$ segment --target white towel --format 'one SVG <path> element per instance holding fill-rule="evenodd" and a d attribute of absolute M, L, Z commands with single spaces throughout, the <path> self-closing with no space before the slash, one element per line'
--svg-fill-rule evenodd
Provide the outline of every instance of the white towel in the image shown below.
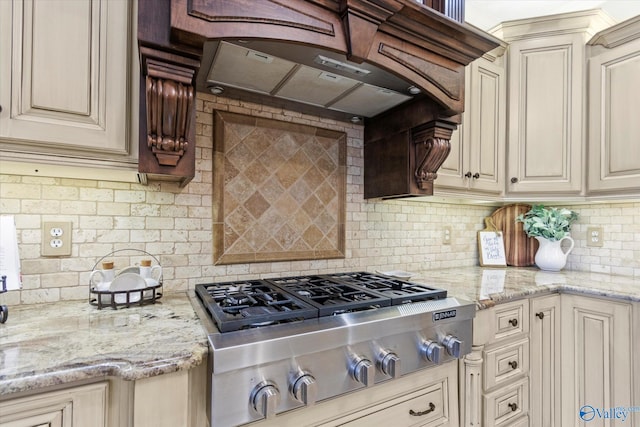
<path fill-rule="evenodd" d="M 6 290 L 16 290 L 21 289 L 22 285 L 17 233 L 14 217 L 9 215 L 2 215 L 0 218 L 0 276 L 6 276 Z"/>

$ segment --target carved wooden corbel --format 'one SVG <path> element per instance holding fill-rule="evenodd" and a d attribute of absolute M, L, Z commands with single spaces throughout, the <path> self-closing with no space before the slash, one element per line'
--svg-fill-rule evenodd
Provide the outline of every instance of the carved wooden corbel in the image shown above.
<path fill-rule="evenodd" d="M 456 125 L 452 123 L 440 121 L 433 121 L 412 130 L 412 141 L 414 146 L 416 166 L 414 174 L 417 186 L 421 190 L 430 191 L 433 186 L 433 182 L 437 177 L 437 171 L 446 159 L 450 151 L 450 141 L 452 132 L 456 129 Z"/>
<path fill-rule="evenodd" d="M 147 72 L 146 79 L 147 135 L 147 146 L 155 156 L 160 165 L 171 166 L 176 166 L 187 150 L 195 147 L 189 148 L 189 132 L 191 125 L 192 111 L 194 107 L 194 88 L 193 84 L 194 70 L 170 64 L 164 63 L 148 58 L 146 65 Z"/>

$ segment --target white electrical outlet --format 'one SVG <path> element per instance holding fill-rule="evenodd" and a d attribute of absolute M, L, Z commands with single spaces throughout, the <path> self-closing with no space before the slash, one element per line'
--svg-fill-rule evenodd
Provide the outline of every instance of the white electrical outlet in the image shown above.
<path fill-rule="evenodd" d="M 51 222 L 42 222 L 42 239 L 41 252 L 42 256 L 71 256 L 71 241 L 72 223 L 69 221 L 51 221 Z"/>
<path fill-rule="evenodd" d="M 442 243 L 445 245 L 449 245 L 451 244 L 452 234 L 452 230 L 451 226 L 445 226 L 443 230 L 443 239 Z"/>
<path fill-rule="evenodd" d="M 603 227 L 588 227 L 587 230 L 586 243 L 588 247 L 603 247 Z"/>

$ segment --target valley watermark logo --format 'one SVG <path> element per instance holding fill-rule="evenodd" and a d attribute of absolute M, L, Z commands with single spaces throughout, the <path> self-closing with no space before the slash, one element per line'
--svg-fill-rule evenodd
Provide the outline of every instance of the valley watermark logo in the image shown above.
<path fill-rule="evenodd" d="M 624 421 L 626 420 L 631 412 L 640 412 L 640 406 L 632 407 L 624 407 L 600 408 L 596 408 L 590 405 L 584 405 L 579 410 L 579 417 L 586 422 L 596 419 L 606 419 Z"/>

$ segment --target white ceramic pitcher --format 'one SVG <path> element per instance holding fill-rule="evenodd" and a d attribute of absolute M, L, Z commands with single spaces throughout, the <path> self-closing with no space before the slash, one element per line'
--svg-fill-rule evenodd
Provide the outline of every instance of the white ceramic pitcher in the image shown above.
<path fill-rule="evenodd" d="M 90 283 L 94 284 L 96 290 L 100 291 L 104 291 L 109 290 L 111 283 L 114 279 L 115 275 L 114 263 L 112 261 L 102 262 L 102 269 L 97 269 L 92 271 L 89 278 Z M 96 282 L 96 280 L 99 276 L 99 281 Z"/>
<path fill-rule="evenodd" d="M 550 240 L 543 237 L 536 236 L 536 238 L 540 244 L 540 245 L 535 255 L 535 263 L 541 270 L 550 271 L 560 271 L 566 265 L 567 257 L 574 247 L 575 243 L 573 239 L 569 236 L 566 236 L 559 240 L 555 241 Z M 570 247 L 564 252 L 560 244 L 565 240 L 570 240 Z"/>

